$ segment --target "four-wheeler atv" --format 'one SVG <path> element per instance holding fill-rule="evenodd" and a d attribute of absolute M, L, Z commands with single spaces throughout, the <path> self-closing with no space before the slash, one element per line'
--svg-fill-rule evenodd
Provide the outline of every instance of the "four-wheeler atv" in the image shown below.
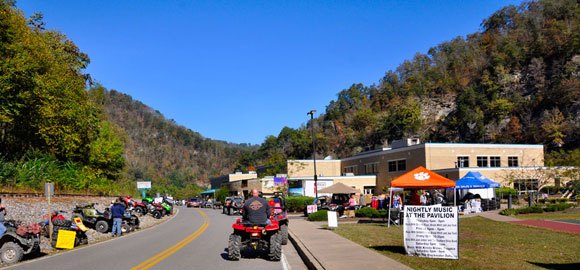
<path fill-rule="evenodd" d="M 23 226 L 12 220 L 4 221 L 4 225 L 6 228 L 6 232 L 0 237 L 0 261 L 6 264 L 13 264 L 18 262 L 27 254 L 40 254 L 40 235 L 41 229 L 39 225 L 35 223 L 28 226 Z"/>
<path fill-rule="evenodd" d="M 165 202 L 160 203 L 156 203 L 154 199 L 149 197 L 142 199 L 143 203 L 147 205 L 149 209 L 148 210 L 154 218 L 160 219 L 161 218 L 165 215 L 169 215 L 173 213 L 173 206 Z"/>
<path fill-rule="evenodd" d="M 251 224 L 246 222 L 242 222 L 238 217 L 237 222 L 232 225 L 234 232 L 229 236 L 228 249 L 228 256 L 229 260 L 239 260 L 243 250 L 265 251 L 268 255 L 268 259 L 275 261 L 280 261 L 282 253 L 281 248 L 281 238 L 279 232 L 279 227 L 278 222 L 274 220 L 271 225 L 261 224 Z"/>
<path fill-rule="evenodd" d="M 106 208 L 104 212 L 101 212 L 96 209 L 93 204 L 82 206 L 76 206 L 72 214 L 73 218 L 76 217 L 80 217 L 83 222 L 87 227 L 92 228 L 101 233 L 106 233 L 110 231 L 112 227 L 113 223 L 110 213 L 109 208 Z M 140 223 L 139 218 L 130 211 L 126 211 L 123 219 L 122 230 L 123 232 L 132 231 L 135 229 L 139 228 Z"/>
<path fill-rule="evenodd" d="M 269 201 L 271 212 L 271 220 L 274 221 L 274 220 L 278 222 L 280 229 L 281 244 L 285 246 L 288 242 L 288 229 L 289 221 L 287 215 L 287 210 L 284 202 L 280 197 L 279 200 L 274 199 Z"/>
<path fill-rule="evenodd" d="M 53 225 L 53 229 L 51 247 L 55 248 L 59 232 L 64 230 L 69 231 L 75 231 L 75 239 L 74 246 L 84 245 L 88 244 L 88 238 L 86 232 L 88 230 L 84 225 L 80 217 L 74 217 L 73 220 L 55 219 L 52 220 Z"/>
<path fill-rule="evenodd" d="M 243 211 L 243 208 L 244 202 L 243 198 L 238 196 L 233 196 L 235 197 L 227 197 L 225 200 L 225 204 L 222 210 L 222 212 L 228 215 L 232 215 L 232 214 L 236 215 L 241 215 Z"/>
<path fill-rule="evenodd" d="M 126 208 L 133 211 L 133 212 L 142 216 L 142 215 L 146 215 L 148 211 L 148 208 L 146 204 L 142 202 L 138 202 L 134 200 L 131 196 L 124 196 L 126 197 L 122 197 L 122 201 L 125 205 Z"/>

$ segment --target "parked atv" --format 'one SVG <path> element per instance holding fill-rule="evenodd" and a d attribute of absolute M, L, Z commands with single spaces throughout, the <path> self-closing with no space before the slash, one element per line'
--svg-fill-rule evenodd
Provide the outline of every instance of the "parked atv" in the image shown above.
<path fill-rule="evenodd" d="M 67 231 L 75 231 L 75 239 L 74 246 L 84 245 L 88 244 L 88 238 L 86 232 L 88 229 L 84 225 L 80 217 L 74 217 L 72 221 L 71 220 L 55 219 L 52 221 L 53 225 L 53 229 L 51 246 L 56 249 L 56 245 L 59 232 L 64 230 Z"/>
<path fill-rule="evenodd" d="M 122 201 L 125 205 L 126 208 L 133 211 L 133 212 L 142 216 L 142 215 L 146 215 L 148 211 L 148 208 L 146 204 L 142 202 L 138 202 L 134 200 L 131 196 L 125 196 L 127 197 L 122 197 Z"/>
<path fill-rule="evenodd" d="M 48 230 L 49 224 L 48 215 L 46 215 L 42 216 L 43 221 L 38 223 L 41 227 L 41 235 L 47 238 L 49 238 L 49 228 Z M 64 211 L 53 211 L 50 216 L 50 218 L 54 225 L 55 220 L 63 220 L 67 219 L 61 214 L 66 212 Z"/>
<path fill-rule="evenodd" d="M 149 197 L 147 197 L 142 200 L 142 203 L 146 205 L 148 209 L 147 211 L 151 214 L 154 218 L 159 219 L 163 217 L 165 213 L 165 210 L 161 205 L 154 203 L 154 199 Z"/>
<path fill-rule="evenodd" d="M 281 244 L 285 246 L 288 242 L 288 229 L 289 221 L 287 215 L 287 210 L 284 202 L 280 197 L 279 200 L 274 199 L 269 201 L 271 212 L 271 219 L 272 221 L 276 220 L 278 222 L 280 229 Z"/>
<path fill-rule="evenodd" d="M 104 212 L 101 212 L 96 209 L 93 204 L 82 206 L 77 206 L 73 211 L 73 217 L 80 217 L 83 222 L 87 227 L 92 228 L 101 233 L 106 233 L 110 231 L 112 227 L 113 223 L 110 212 L 109 208 L 106 208 Z M 139 228 L 140 222 L 139 218 L 130 211 L 126 211 L 123 219 L 122 230 L 123 232 L 127 232 L 132 231 Z"/>
<path fill-rule="evenodd" d="M 233 233 L 229 236 L 228 251 L 228 258 L 235 261 L 239 260 L 242 254 L 242 251 L 248 249 L 258 251 L 263 251 L 267 252 L 269 260 L 278 261 L 281 259 L 281 238 L 279 232 L 279 226 L 277 221 L 273 221 L 271 225 L 259 224 L 252 224 L 245 222 L 243 222 L 238 218 L 235 224 L 232 225 Z"/>
<path fill-rule="evenodd" d="M 34 223 L 28 226 L 23 226 L 12 220 L 4 221 L 4 225 L 6 228 L 6 232 L 0 237 L 0 261 L 6 264 L 13 264 L 21 261 L 24 255 L 29 254 L 40 254 L 40 236 L 41 228 L 38 224 Z"/>

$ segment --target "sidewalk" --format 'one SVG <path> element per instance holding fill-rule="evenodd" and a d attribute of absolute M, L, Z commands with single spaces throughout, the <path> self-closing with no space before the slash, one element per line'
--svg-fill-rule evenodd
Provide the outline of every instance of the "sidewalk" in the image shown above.
<path fill-rule="evenodd" d="M 289 228 L 289 233 L 290 239 L 310 269 L 346 269 L 350 270 L 361 269 L 412 269 L 392 259 L 363 247 L 344 238 L 326 229 L 321 228 L 319 224 L 309 222 L 303 219 L 292 219 Z"/>

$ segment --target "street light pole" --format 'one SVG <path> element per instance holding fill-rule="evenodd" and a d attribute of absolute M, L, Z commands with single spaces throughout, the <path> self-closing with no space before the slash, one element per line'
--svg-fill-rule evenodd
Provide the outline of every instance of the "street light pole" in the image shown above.
<path fill-rule="evenodd" d="M 317 180 L 316 161 L 316 147 L 315 138 L 314 127 L 313 116 L 316 111 L 317 110 L 312 110 L 306 114 L 310 116 L 311 120 L 310 125 L 311 123 L 312 143 L 313 160 L 314 172 L 314 181 L 315 199 L 317 202 L 318 198 L 318 193 Z"/>

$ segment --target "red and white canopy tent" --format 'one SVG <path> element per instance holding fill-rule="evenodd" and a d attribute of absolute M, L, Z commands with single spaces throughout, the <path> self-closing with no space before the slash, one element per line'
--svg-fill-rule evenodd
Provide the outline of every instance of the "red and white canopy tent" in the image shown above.
<path fill-rule="evenodd" d="M 422 166 L 420 166 L 398 177 L 391 182 L 391 188 L 418 189 L 436 189 L 451 188 L 456 186 L 455 181 L 451 180 L 425 168 Z M 389 201 L 388 223 L 390 227 L 390 215 L 391 201 Z M 392 189 L 391 189 L 389 198 L 392 198 Z"/>

